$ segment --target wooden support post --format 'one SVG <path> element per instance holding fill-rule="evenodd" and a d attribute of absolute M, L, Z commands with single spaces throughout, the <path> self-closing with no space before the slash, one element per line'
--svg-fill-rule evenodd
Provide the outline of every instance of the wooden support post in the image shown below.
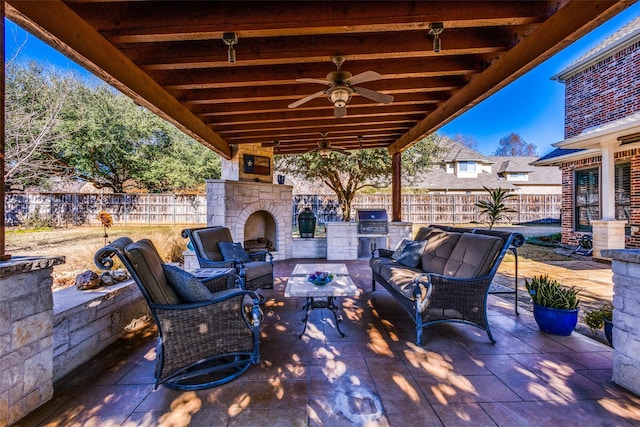
<path fill-rule="evenodd" d="M 0 72 L 0 162 L 0 250 L 0 261 L 11 259 L 11 255 L 5 253 L 5 205 L 4 203 L 5 197 L 5 110 L 5 39 L 4 35 L 5 29 L 5 5 L 4 1 L 0 1 L 0 58 L 2 66 Z"/>
<path fill-rule="evenodd" d="M 401 152 L 395 152 L 392 156 L 392 222 L 400 222 L 402 217 L 402 210 L 401 177 L 402 175 L 401 170 Z"/>

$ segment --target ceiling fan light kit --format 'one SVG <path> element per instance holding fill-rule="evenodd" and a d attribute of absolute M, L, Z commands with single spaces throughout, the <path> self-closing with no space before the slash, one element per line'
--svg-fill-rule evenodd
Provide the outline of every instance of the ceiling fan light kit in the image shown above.
<path fill-rule="evenodd" d="M 340 118 L 346 116 L 346 105 L 350 100 L 353 93 L 374 101 L 378 103 L 388 104 L 393 101 L 393 96 L 381 93 L 374 90 L 356 86 L 358 84 L 379 80 L 383 78 L 380 74 L 374 71 L 367 71 L 354 75 L 346 71 L 340 69 L 345 60 L 345 57 L 341 55 L 336 55 L 332 57 L 332 61 L 338 69 L 329 73 L 324 80 L 308 78 L 296 80 L 299 82 L 321 84 L 329 85 L 328 89 L 317 92 L 288 105 L 289 108 L 295 108 L 325 94 L 334 107 L 334 118 Z"/>
<path fill-rule="evenodd" d="M 351 97 L 352 90 L 346 86 L 337 86 L 328 90 L 328 94 L 331 101 L 336 108 L 344 108 Z"/>

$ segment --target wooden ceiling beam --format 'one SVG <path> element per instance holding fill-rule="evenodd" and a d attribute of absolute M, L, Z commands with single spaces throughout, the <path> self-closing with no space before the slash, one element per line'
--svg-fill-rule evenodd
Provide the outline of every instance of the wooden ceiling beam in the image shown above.
<path fill-rule="evenodd" d="M 500 28 L 464 29 L 449 29 L 442 35 L 443 45 L 441 52 L 434 52 L 432 46 L 432 37 L 425 31 L 416 31 L 401 33 L 387 33 L 373 34 L 366 36 L 345 34 L 299 38 L 257 39 L 244 39 L 235 46 L 237 57 L 237 63 L 229 63 L 227 59 L 228 46 L 221 40 L 178 42 L 126 44 L 121 46 L 123 52 L 144 70 L 170 70 L 204 68 L 219 68 L 308 63 L 330 63 L 332 54 L 344 53 L 347 63 L 356 61 L 440 57 L 451 55 L 483 54 L 503 51 L 512 46 L 517 40 L 512 29 Z M 327 46 L 333 46 L 341 51 L 327 51 Z"/>
<path fill-rule="evenodd" d="M 186 133 L 226 158 L 231 158 L 231 150 L 228 144 L 146 74 L 141 70 L 63 3 L 59 1 L 35 2 L 9 1 L 6 8 L 7 17 L 25 28 L 62 52 L 80 60 L 80 64 L 139 103 L 173 124 Z"/>
<path fill-rule="evenodd" d="M 327 127 L 333 127 L 350 126 L 356 124 L 364 127 L 370 124 L 377 124 L 390 123 L 394 124 L 401 123 L 416 123 L 421 119 L 421 115 L 412 115 L 396 116 L 387 119 L 380 117 L 366 117 L 351 121 L 348 115 L 340 119 L 336 119 L 332 117 L 321 118 L 317 118 L 309 120 L 301 120 L 294 125 L 288 124 L 246 125 L 240 128 L 233 126 L 221 126 L 211 125 L 212 128 L 222 135 L 238 135 L 262 131 L 276 131 L 286 129 L 297 129 Z"/>
<path fill-rule="evenodd" d="M 330 61 L 323 66 L 312 64 L 301 64 L 294 67 L 286 65 L 263 67 L 239 67 L 211 70 L 207 69 L 187 70 L 153 71 L 148 74 L 162 86 L 172 89 L 196 88 L 201 89 L 225 87 L 250 86 L 249 87 L 296 83 L 296 79 L 305 78 L 311 78 L 324 79 L 329 72 L 335 71 L 335 67 Z M 397 78 L 430 77 L 464 75 L 470 73 L 483 71 L 487 65 L 483 57 L 471 56 L 461 57 L 443 57 L 435 58 L 425 61 L 394 59 L 380 62 L 372 61 L 360 61 L 344 64 L 342 69 L 355 75 L 367 71 L 373 70 L 382 75 L 384 79 Z"/>
<path fill-rule="evenodd" d="M 281 140 L 290 137 L 300 135 L 318 135 L 319 131 L 324 130 L 331 131 L 332 133 L 341 132 L 354 132 L 357 134 L 368 134 L 372 135 L 382 131 L 386 132 L 395 131 L 404 133 L 415 123 L 409 122 L 400 122 L 398 123 L 369 123 L 365 130 L 357 124 L 348 124 L 341 126 L 304 127 L 298 128 L 290 127 L 275 131 L 270 129 L 266 130 L 257 131 L 240 135 L 229 135 L 228 139 L 231 144 L 251 143 L 262 142 L 270 142 L 276 140 Z"/>
<path fill-rule="evenodd" d="M 450 99 L 441 103 L 436 110 L 424 118 L 410 130 L 389 147 L 390 154 L 401 152 L 426 135 L 433 132 L 446 123 L 474 106 L 538 65 L 560 49 L 568 45 L 633 3 L 633 1 L 593 0 L 588 2 L 576 1 L 568 2 L 547 20 L 538 26 L 535 31 L 502 56 L 482 73 L 474 77 L 468 84 L 452 95 Z"/>
<path fill-rule="evenodd" d="M 549 16 L 557 5 L 556 1 L 482 1 L 457 1 L 454 6 L 446 2 L 411 2 L 407 1 L 379 2 L 234 2 L 155 2 L 151 7 L 148 2 L 134 4 L 122 3 L 72 3 L 73 8 L 93 25 L 116 43 L 128 43 L 208 39 L 220 39 L 224 31 L 235 31 L 240 38 L 297 36 L 327 34 L 339 34 L 359 32 L 373 33 L 387 31 L 407 31 L 419 29 L 428 29 L 429 22 L 444 22 L 447 28 L 512 25 L 540 22 L 541 17 Z"/>

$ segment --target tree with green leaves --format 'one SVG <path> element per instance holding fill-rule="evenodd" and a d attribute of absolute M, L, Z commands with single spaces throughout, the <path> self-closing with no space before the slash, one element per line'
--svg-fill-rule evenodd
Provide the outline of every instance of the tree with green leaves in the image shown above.
<path fill-rule="evenodd" d="M 316 152 L 294 155 L 281 155 L 275 157 L 275 168 L 278 173 L 287 174 L 311 181 L 318 180 L 325 184 L 336 194 L 341 210 L 343 221 L 351 221 L 351 204 L 358 191 L 366 187 L 382 188 L 387 187 L 391 184 L 392 164 L 391 157 L 386 149 L 364 149 L 352 151 L 350 156 L 335 152 L 331 152 L 325 157 Z M 402 171 L 405 182 L 409 182 L 416 177 L 417 172 L 429 168 L 440 151 L 441 137 L 432 133 L 402 153 Z"/>
<path fill-rule="evenodd" d="M 98 188 L 111 188 L 115 193 L 127 190 L 144 189 L 152 192 L 194 190 L 208 178 L 220 177 L 220 158 L 214 153 L 185 135 L 147 110 L 137 105 L 130 99 L 103 84 L 93 88 L 84 86 L 76 92 L 72 103 L 66 111 L 65 120 L 69 129 L 70 137 L 58 143 L 60 160 L 72 170 L 77 177 L 90 182 Z"/>
<path fill-rule="evenodd" d="M 516 195 L 508 193 L 508 191 L 501 188 L 491 189 L 485 186 L 484 189 L 488 192 L 490 197 L 489 200 L 480 200 L 475 204 L 479 209 L 479 213 L 486 218 L 483 223 L 487 224 L 490 231 L 497 222 L 510 219 L 507 214 L 510 213 L 515 213 L 516 211 L 506 206 L 505 201 L 509 198 L 513 197 Z"/>
<path fill-rule="evenodd" d="M 518 134 L 512 132 L 511 134 L 500 139 L 498 148 L 493 155 L 498 156 L 509 156 L 513 157 L 520 156 L 537 156 L 537 149 L 535 145 L 527 142 Z"/>

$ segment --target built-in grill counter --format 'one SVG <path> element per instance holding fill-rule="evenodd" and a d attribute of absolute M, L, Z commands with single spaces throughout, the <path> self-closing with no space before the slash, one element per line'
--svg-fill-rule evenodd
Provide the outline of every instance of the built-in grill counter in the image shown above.
<path fill-rule="evenodd" d="M 379 248 L 389 249 L 389 240 L 388 236 L 389 230 L 388 218 L 386 210 L 382 209 L 357 210 L 358 232 L 357 236 L 358 240 L 358 258 L 370 258 L 373 250 Z"/>

